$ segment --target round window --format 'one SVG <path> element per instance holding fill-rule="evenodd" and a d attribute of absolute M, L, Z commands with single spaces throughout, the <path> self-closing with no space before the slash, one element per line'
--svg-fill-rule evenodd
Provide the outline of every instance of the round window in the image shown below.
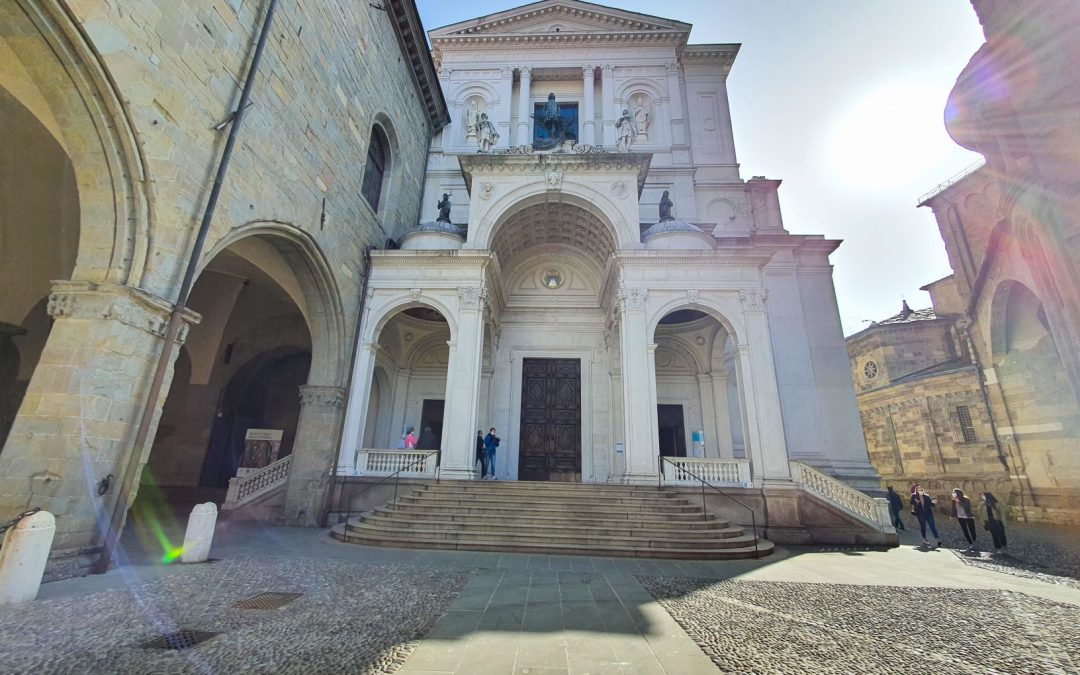
<path fill-rule="evenodd" d="M 563 277 L 561 272 L 557 269 L 550 269 L 544 273 L 542 282 L 544 286 L 549 289 L 557 289 L 561 287 L 563 283 Z"/>
<path fill-rule="evenodd" d="M 879 368 L 877 363 L 873 360 L 865 362 L 863 369 L 863 374 L 867 380 L 873 380 L 879 375 Z"/>

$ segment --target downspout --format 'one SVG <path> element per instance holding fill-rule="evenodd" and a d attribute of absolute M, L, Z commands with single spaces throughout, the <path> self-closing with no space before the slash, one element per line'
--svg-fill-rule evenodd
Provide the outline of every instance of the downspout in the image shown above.
<path fill-rule="evenodd" d="M 188 262 L 184 277 L 165 332 L 164 340 L 150 387 L 145 400 L 134 442 L 126 460 L 118 492 L 104 536 L 102 551 L 91 569 L 93 573 L 102 574 L 107 572 L 118 543 L 139 464 L 139 459 L 148 440 L 154 415 L 182 323 L 182 319 L 197 270 L 235 144 L 250 99 L 250 95 L 275 12 L 277 0 L 268 0 L 268 6 L 256 47 L 232 122 L 232 126 L 219 164 L 216 176 Z"/>
<path fill-rule="evenodd" d="M 363 318 L 365 313 L 368 288 L 371 271 L 371 250 L 376 247 L 372 245 L 365 245 L 363 252 L 364 269 L 357 314 L 356 328 L 352 348 L 349 370 L 349 385 L 346 390 L 344 399 L 343 412 L 339 423 L 337 436 L 339 445 L 343 441 L 346 419 L 346 415 L 352 390 L 352 374 L 354 370 L 363 327 Z M 335 454 L 327 494 L 319 520 L 320 527 L 327 527 L 328 520 L 339 468 L 340 446 Z"/>

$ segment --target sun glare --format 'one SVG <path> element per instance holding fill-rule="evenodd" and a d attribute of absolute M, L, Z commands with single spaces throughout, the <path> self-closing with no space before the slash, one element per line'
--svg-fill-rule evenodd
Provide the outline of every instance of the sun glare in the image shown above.
<path fill-rule="evenodd" d="M 829 156 L 832 167 L 845 181 L 863 188 L 887 190 L 917 182 L 932 174 L 948 151 L 950 142 L 941 119 L 946 95 L 929 86 L 916 83 L 898 83 L 879 89 L 857 101 L 840 120 L 829 140 Z"/>

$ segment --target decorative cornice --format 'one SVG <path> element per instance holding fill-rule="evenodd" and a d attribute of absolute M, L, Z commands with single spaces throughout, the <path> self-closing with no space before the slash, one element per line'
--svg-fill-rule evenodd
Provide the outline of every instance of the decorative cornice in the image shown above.
<path fill-rule="evenodd" d="M 556 169 L 564 174 L 597 171 L 632 171 L 636 173 L 639 196 L 652 160 L 652 153 L 620 153 L 595 150 L 590 145 L 586 151 L 527 154 L 489 154 L 457 155 L 467 189 L 471 196 L 473 176 L 476 172 L 503 174 L 528 173 L 545 176 Z"/>
<path fill-rule="evenodd" d="M 566 48 L 567 46 L 584 45 L 594 47 L 610 44 L 633 46 L 672 45 L 679 48 L 684 47 L 688 34 L 680 32 L 602 32 L 522 34 L 499 33 L 459 36 L 432 37 L 432 45 L 437 51 L 449 48 L 466 48 L 475 49 L 486 48 L 507 49 L 527 47 L 532 48 L 541 47 Z"/>
<path fill-rule="evenodd" d="M 449 112 L 438 80 L 437 69 L 432 57 L 425 44 L 424 31 L 415 3 L 404 0 L 387 0 L 387 14 L 391 21 L 403 55 L 407 61 L 413 81 L 424 103 L 433 132 L 438 132 L 450 122 Z"/>

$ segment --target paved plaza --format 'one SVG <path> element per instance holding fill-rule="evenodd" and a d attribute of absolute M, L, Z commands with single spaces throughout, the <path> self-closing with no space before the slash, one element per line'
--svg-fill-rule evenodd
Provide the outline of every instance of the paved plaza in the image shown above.
<path fill-rule="evenodd" d="M 151 532 L 132 527 L 124 538 L 127 565 L 108 574 L 46 584 L 32 607 L 0 609 L 0 654 L 5 672 L 354 673 L 546 675 L 756 673 L 1080 672 L 1080 587 L 973 566 L 949 549 L 923 550 L 909 544 L 890 550 L 783 548 L 762 561 L 698 562 L 369 548 L 332 541 L 325 531 L 223 521 L 219 525 L 211 563 L 196 565 L 163 564 L 161 542 L 180 535 L 178 522 Z M 203 644 L 180 652 L 138 647 L 153 636 L 183 628 L 220 633 Z M 233 604 L 263 591 L 301 594 L 279 609 L 238 609 Z"/>

